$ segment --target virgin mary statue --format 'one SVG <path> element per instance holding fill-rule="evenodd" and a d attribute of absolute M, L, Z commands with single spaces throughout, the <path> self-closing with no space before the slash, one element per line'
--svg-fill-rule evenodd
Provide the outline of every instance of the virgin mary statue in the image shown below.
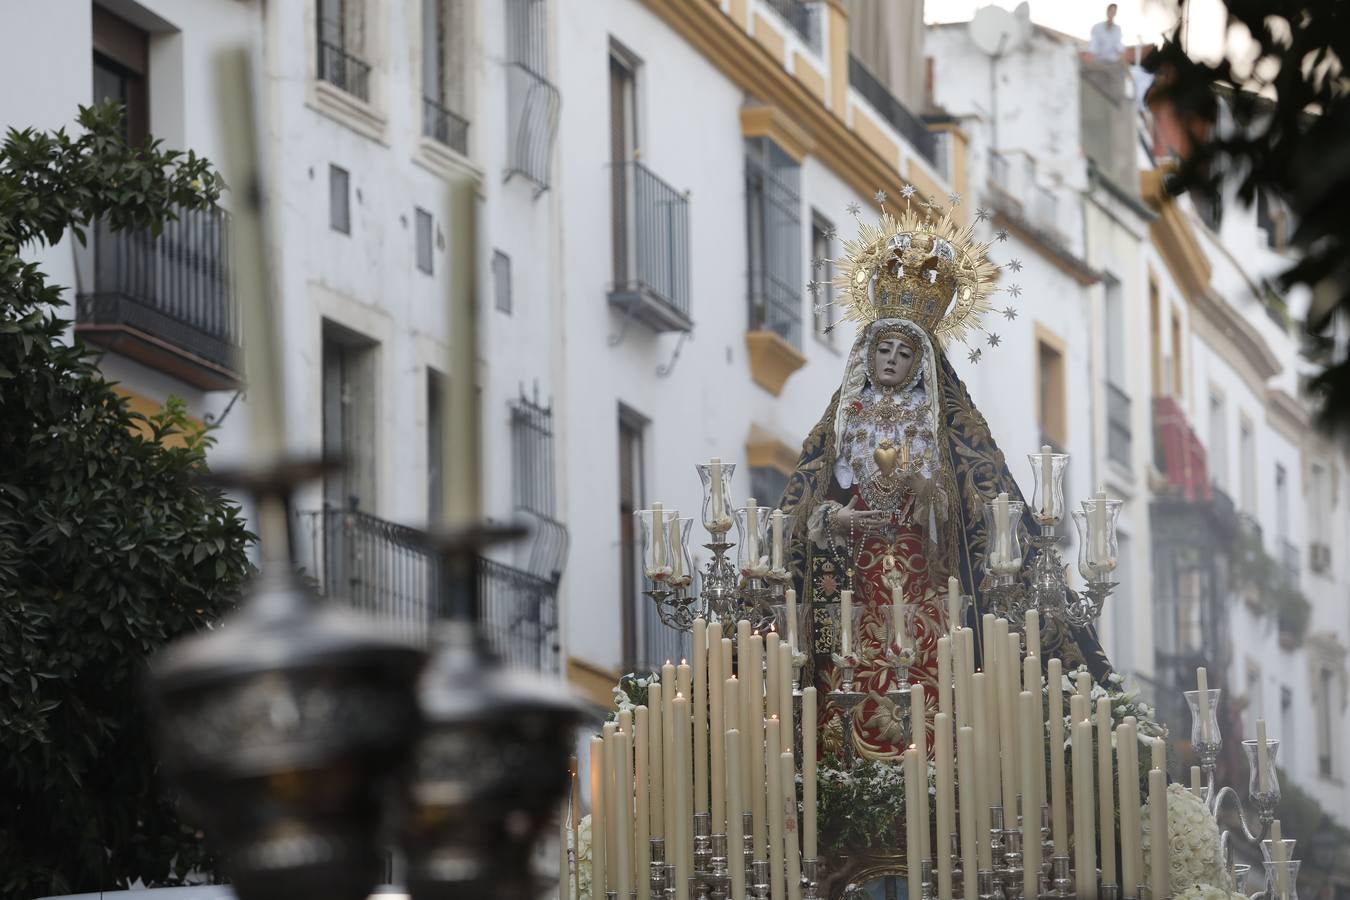
<path fill-rule="evenodd" d="M 814 677 L 823 698 L 840 684 L 841 673 L 831 654 L 838 653 L 839 603 L 843 589 L 853 591 L 857 662 L 853 689 L 865 695 L 852 714 L 852 744 L 865 758 L 896 758 L 907 744 L 901 711 L 885 696 L 897 686 L 882 652 L 886 646 L 913 646 L 910 682 L 923 684 L 936 706 L 936 641 L 949 630 L 946 599 L 948 576 L 956 576 L 962 593 L 975 597 L 964 624 L 975 626 L 986 607 L 982 587 L 985 544 L 984 504 L 1002 492 L 1017 500 L 1021 495 L 985 422 L 944 353 L 944 345 L 976 330 L 997 288 L 998 271 L 972 230 L 926 204 L 864 225 L 836 265 L 836 303 L 858 326 L 840 387 L 806 440 L 780 506 L 807 526 L 796 530 L 791 550 L 792 573 L 798 593 L 811 611 Z M 1044 651 L 1064 658 L 1066 669 L 1083 661 L 1100 677 L 1109 667 L 1090 631 L 1068 632 L 1050 623 L 1041 636 Z M 842 738 L 840 711 L 827 701 L 821 704 L 822 744 L 827 751 Z M 889 631 L 894 601 L 904 608 L 906 641 Z"/>

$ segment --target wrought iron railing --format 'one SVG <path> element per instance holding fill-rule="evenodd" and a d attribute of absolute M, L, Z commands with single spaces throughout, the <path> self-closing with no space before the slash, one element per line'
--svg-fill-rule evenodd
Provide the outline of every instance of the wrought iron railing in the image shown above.
<path fill-rule="evenodd" d="M 749 329 L 774 331 L 795 348 L 801 346 L 802 316 L 802 240 L 800 170 L 796 162 L 770 139 L 758 137 L 746 140 L 746 183 L 750 254 L 748 281 Z"/>
<path fill-rule="evenodd" d="M 508 92 L 508 117 L 509 136 L 507 178 L 518 174 L 535 185 L 537 194 L 550 188 L 552 151 L 558 128 L 561 101 L 559 89 L 548 80 L 548 9 L 545 0 L 508 0 L 505 4 L 507 47 L 506 69 Z"/>
<path fill-rule="evenodd" d="M 1108 382 L 1106 386 L 1107 410 L 1107 448 L 1108 458 L 1127 468 L 1131 466 L 1132 447 L 1131 412 L 1131 399 L 1127 393 L 1117 386 Z"/>
<path fill-rule="evenodd" d="M 432 98 L 424 97 L 422 113 L 423 119 L 423 134 L 447 146 L 461 154 L 468 155 L 468 139 L 469 121 L 458 114 L 446 108 Z"/>
<path fill-rule="evenodd" d="M 613 166 L 613 190 L 615 287 L 619 290 L 647 292 L 684 318 L 689 317 L 690 285 L 689 205 L 687 196 L 666 183 L 638 161 Z"/>
<path fill-rule="evenodd" d="M 856 55 L 849 55 L 849 83 L 920 155 L 932 165 L 937 166 L 937 144 L 934 134 L 930 132 L 922 120 L 916 116 L 880 82 Z"/>
<path fill-rule="evenodd" d="M 316 579 L 321 592 L 349 604 L 411 640 L 425 643 L 437 614 L 438 561 L 428 549 L 422 532 L 360 511 L 329 509 L 301 512 L 302 533 L 309 537 L 307 572 Z M 478 572 L 479 590 L 477 622 L 494 650 L 510 664 L 557 672 L 559 655 L 556 579 L 542 577 L 493 560 L 480 558 Z"/>
<path fill-rule="evenodd" d="M 346 92 L 363 101 L 369 101 L 369 86 L 371 66 L 341 46 L 321 39 L 318 47 L 317 74 L 318 78 Z"/>
<path fill-rule="evenodd" d="M 1279 541 L 1280 561 L 1283 575 L 1288 586 L 1298 589 L 1301 579 L 1301 555 L 1297 546 L 1287 539 L 1283 539 Z"/>
<path fill-rule="evenodd" d="M 988 182 L 991 188 L 1007 194 L 1013 189 L 1010 183 L 1011 173 L 1011 162 L 1007 156 L 995 150 L 990 150 L 988 158 L 989 167 Z"/>
<path fill-rule="evenodd" d="M 644 608 L 638 635 L 637 659 L 630 661 L 627 667 L 632 671 L 659 671 L 662 664 L 668 661 L 677 662 L 689 656 L 689 635 L 667 626 L 661 622 L 654 607 L 645 595 L 638 594 L 639 602 L 648 604 L 648 608 Z"/>
<path fill-rule="evenodd" d="M 237 311 L 230 289 L 228 217 L 221 209 L 180 210 L 176 221 L 167 222 L 158 237 L 147 231 L 112 231 L 104 221 L 94 225 L 92 289 L 77 296 L 77 322 L 81 325 L 126 326 L 229 370 L 236 370 L 239 330 Z"/>
<path fill-rule="evenodd" d="M 783 18 L 808 46 L 817 51 L 820 49 L 821 33 L 818 17 L 818 5 L 802 0 L 765 0 L 766 4 Z"/>

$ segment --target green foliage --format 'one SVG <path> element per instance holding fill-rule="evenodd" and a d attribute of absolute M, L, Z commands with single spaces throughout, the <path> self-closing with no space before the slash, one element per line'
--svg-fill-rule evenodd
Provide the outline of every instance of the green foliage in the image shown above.
<path fill-rule="evenodd" d="M 163 151 L 156 142 L 132 149 L 119 137 L 117 107 L 80 110 L 80 135 L 9 130 L 0 151 L 0 899 L 120 887 L 139 877 L 150 885 L 178 883 L 189 871 L 211 869 L 199 832 L 177 819 L 175 802 L 158 783 L 144 715 L 142 684 L 148 655 L 175 637 L 208 627 L 228 610 L 249 568 L 245 552 L 250 539 L 238 507 L 201 481 L 210 435 L 191 425 L 180 400 L 151 418 L 134 414 L 100 375 L 88 350 L 66 342 L 62 292 L 20 253 L 35 244 L 55 242 L 68 230 L 80 241 L 91 222 L 102 217 L 113 227 L 159 230 L 177 207 L 202 208 L 216 203 L 221 183 L 207 162 L 192 155 Z M 165 447 L 164 438 L 182 433 L 183 446 Z"/>
<path fill-rule="evenodd" d="M 612 689 L 614 696 L 614 708 L 607 713 L 606 721 L 617 721 L 619 712 L 648 705 L 649 686 L 660 683 L 659 672 L 637 672 L 622 675 L 617 686 Z"/>
<path fill-rule="evenodd" d="M 822 757 L 817 770 L 817 814 L 822 856 L 832 858 L 851 851 L 898 848 L 905 846 L 905 783 L 903 767 L 899 762 L 857 760 L 851 770 L 845 769 L 840 758 L 833 756 Z M 933 771 L 928 768 L 928 784 L 932 785 Z M 935 804 L 930 804 L 930 819 L 935 812 Z"/>

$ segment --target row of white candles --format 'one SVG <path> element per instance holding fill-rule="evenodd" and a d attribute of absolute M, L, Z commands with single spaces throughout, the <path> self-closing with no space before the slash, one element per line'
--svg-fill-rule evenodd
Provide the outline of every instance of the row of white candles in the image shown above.
<path fill-rule="evenodd" d="M 694 621 L 692 636 L 693 663 L 664 664 L 658 682 L 648 686 L 648 704 L 622 711 L 590 743 L 592 896 L 611 891 L 650 900 L 650 839 L 662 838 L 666 862 L 674 864 L 676 897 L 687 900 L 693 867 L 693 814 L 708 813 L 712 833 L 728 833 L 728 852 L 733 898 L 746 898 L 744 866 L 740 854 L 744 811 L 750 813 L 754 859 L 769 861 L 772 897 L 796 900 L 801 896 L 801 859 L 816 857 L 816 689 L 809 686 L 802 691 L 802 737 L 803 823 L 798 828 L 792 680 L 792 647 L 776 633 L 753 634 L 747 621 L 738 622 L 737 643 L 744 654 L 740 677 L 732 673 L 732 640 L 710 635 L 705 619 Z"/>

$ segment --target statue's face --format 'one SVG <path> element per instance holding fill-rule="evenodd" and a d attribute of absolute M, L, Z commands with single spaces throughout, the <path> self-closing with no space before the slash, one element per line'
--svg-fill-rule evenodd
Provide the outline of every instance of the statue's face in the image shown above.
<path fill-rule="evenodd" d="M 877 342 L 873 368 L 878 386 L 882 387 L 893 388 L 905 383 L 908 379 L 914 363 L 915 352 L 913 347 L 898 335 L 885 335 Z"/>

